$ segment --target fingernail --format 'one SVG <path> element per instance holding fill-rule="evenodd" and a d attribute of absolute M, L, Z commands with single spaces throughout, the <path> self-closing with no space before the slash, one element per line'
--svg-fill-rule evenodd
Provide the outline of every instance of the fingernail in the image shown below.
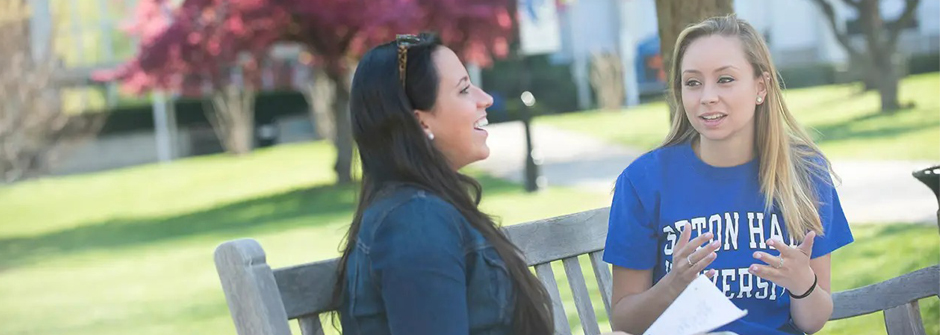
<path fill-rule="evenodd" d="M 757 267 L 752 267 L 749 269 L 752 273 L 756 273 L 758 271 Z"/>
<path fill-rule="evenodd" d="M 713 241 L 711 244 L 711 246 L 716 247 L 720 245 L 720 242 L 718 241 Z"/>
<path fill-rule="evenodd" d="M 757 253 L 755 253 L 754 256 L 755 258 L 759 259 L 761 258 L 761 254 Z"/>
<path fill-rule="evenodd" d="M 769 245 L 773 246 L 774 244 L 774 240 L 770 239 L 772 240 L 768 240 L 767 243 Z"/>
<path fill-rule="evenodd" d="M 706 233 L 705 236 L 709 238 L 713 237 L 713 234 L 711 233 Z"/>

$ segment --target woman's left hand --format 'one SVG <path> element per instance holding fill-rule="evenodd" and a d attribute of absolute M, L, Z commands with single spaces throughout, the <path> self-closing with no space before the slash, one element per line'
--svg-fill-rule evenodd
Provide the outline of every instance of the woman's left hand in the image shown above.
<path fill-rule="evenodd" d="M 800 294 L 809 290 L 815 279 L 815 274 L 810 266 L 810 262 L 814 240 L 816 236 L 815 232 L 809 232 L 805 237 L 803 243 L 797 247 L 792 247 L 781 241 L 772 239 L 767 241 L 767 244 L 775 248 L 780 252 L 780 256 L 773 256 L 765 252 L 754 252 L 754 258 L 768 264 L 752 264 L 749 268 L 749 272 L 763 279 L 771 281 L 787 289 L 795 294 Z"/>

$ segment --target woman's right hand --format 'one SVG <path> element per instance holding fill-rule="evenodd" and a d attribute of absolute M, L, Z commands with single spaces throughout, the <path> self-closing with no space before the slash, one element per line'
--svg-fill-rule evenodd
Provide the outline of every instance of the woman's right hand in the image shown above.
<path fill-rule="evenodd" d="M 717 258 L 716 250 L 720 247 L 720 243 L 717 239 L 704 247 L 698 248 L 713 237 L 713 234 L 709 232 L 701 235 L 690 241 L 691 231 L 690 224 L 684 226 L 676 245 L 674 249 L 672 269 L 664 278 L 677 296 L 694 280 L 696 279 L 703 270 Z M 715 270 L 710 270 L 705 274 L 710 278 L 715 275 Z"/>

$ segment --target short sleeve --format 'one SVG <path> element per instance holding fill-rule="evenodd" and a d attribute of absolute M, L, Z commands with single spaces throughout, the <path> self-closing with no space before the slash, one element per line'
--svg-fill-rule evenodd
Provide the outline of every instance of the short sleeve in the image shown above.
<path fill-rule="evenodd" d="M 655 222 L 650 216 L 650 212 L 643 204 L 634 185 L 625 170 L 617 179 L 609 214 L 608 231 L 603 259 L 608 263 L 625 268 L 640 270 L 652 269 L 656 263 L 657 235 L 655 231 Z"/>
<path fill-rule="evenodd" d="M 836 250 L 855 241 L 842 208 L 838 194 L 833 185 L 831 178 L 826 172 L 825 179 L 819 178 L 813 178 L 817 193 L 819 206 L 818 210 L 823 230 L 824 235 L 817 235 L 814 242 L 812 256 L 815 258 L 827 255 Z"/>

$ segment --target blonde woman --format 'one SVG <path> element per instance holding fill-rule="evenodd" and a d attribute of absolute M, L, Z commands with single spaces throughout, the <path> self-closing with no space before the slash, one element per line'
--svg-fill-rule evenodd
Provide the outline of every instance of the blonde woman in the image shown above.
<path fill-rule="evenodd" d="M 792 116 L 783 99 L 782 88 L 765 42 L 753 26 L 733 16 L 711 18 L 684 30 L 677 40 L 670 76 L 670 93 L 676 108 L 670 132 L 662 146 L 635 160 L 618 178 L 611 210 L 604 260 L 613 265 L 613 328 L 642 334 L 692 280 L 704 273 L 740 308 L 749 310 L 745 317 L 720 329 L 741 334 L 798 334 L 819 332 L 831 315 L 833 306 L 830 294 L 830 252 L 854 241 L 829 174 L 830 164 Z"/>

